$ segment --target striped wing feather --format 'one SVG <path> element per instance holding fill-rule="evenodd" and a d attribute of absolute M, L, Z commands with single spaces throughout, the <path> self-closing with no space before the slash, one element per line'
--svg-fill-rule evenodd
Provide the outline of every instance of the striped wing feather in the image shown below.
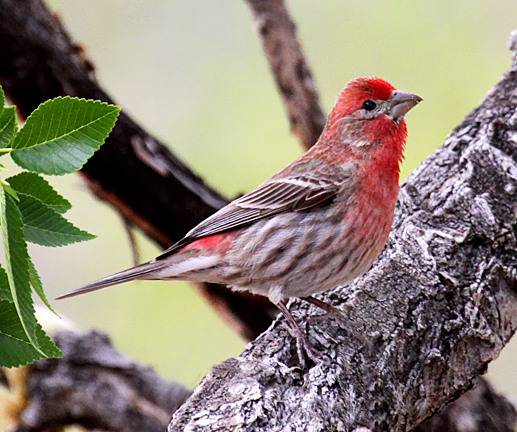
<path fill-rule="evenodd" d="M 156 259 L 165 259 L 179 249 L 201 238 L 248 225 L 264 218 L 287 211 L 304 211 L 327 204 L 333 200 L 347 178 L 341 169 L 340 173 L 332 172 L 327 177 L 318 172 L 318 176 L 303 175 L 281 178 L 273 178 L 267 181 L 254 190 L 230 203 L 192 229 L 186 236 L 168 249 Z"/>

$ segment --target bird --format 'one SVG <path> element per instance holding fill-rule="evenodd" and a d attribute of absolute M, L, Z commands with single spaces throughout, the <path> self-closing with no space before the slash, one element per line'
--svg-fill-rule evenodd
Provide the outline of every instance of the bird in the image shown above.
<path fill-rule="evenodd" d="M 422 100 L 418 95 L 396 89 L 385 80 L 375 77 L 362 77 L 351 80 L 339 94 L 318 140 L 307 152 L 253 190 L 236 199 L 197 225 L 182 238 L 153 260 L 103 278 L 58 297 L 62 299 L 133 280 L 179 280 L 224 284 L 232 289 L 265 296 L 278 307 L 288 321 L 291 334 L 295 338 L 300 362 L 304 364 L 304 352 L 314 361 L 321 361 L 321 355 L 310 343 L 307 336 L 285 305 L 290 298 L 301 298 L 331 313 L 339 310 L 312 295 L 347 284 L 367 272 L 386 244 L 391 229 L 399 188 L 400 167 L 407 138 L 405 114 Z"/>

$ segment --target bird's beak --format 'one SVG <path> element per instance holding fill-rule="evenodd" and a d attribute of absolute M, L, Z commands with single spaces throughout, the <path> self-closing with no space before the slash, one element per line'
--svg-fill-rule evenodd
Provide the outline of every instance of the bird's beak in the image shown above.
<path fill-rule="evenodd" d="M 392 94 L 390 100 L 390 104 L 389 113 L 390 117 L 392 117 L 394 121 L 400 121 L 407 112 L 421 101 L 423 99 L 416 95 L 411 93 L 398 90 L 394 90 Z"/>

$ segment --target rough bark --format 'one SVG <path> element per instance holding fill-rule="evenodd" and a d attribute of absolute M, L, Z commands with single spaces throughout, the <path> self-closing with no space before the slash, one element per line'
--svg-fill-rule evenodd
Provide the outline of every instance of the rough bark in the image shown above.
<path fill-rule="evenodd" d="M 393 229 L 387 247 L 367 275 L 347 287 L 336 289 L 322 296 L 342 310 L 345 320 L 339 321 L 317 315 L 318 311 L 298 301 L 291 302 L 291 312 L 308 328 L 310 340 L 328 355 L 328 360 L 301 371 L 297 366 L 295 346 L 283 318 L 279 318 L 270 329 L 249 345 L 240 357 L 228 360 L 213 369 L 190 398 L 175 414 L 169 426 L 169 431 L 347 431 L 366 429 L 374 431 L 409 431 L 472 387 L 489 362 L 495 358 L 517 328 L 517 114 L 517 55 L 513 65 L 482 103 L 452 132 L 444 145 L 427 159 L 404 184 L 401 190 Z"/>
<path fill-rule="evenodd" d="M 290 16 L 283 0 L 246 0 L 252 11 L 257 31 L 261 39 L 265 55 L 272 70 L 274 78 L 288 114 L 292 132 L 297 136 L 305 148 L 310 148 L 317 140 L 325 125 L 326 117 L 322 110 L 310 68 L 304 57 L 300 43 L 296 35 L 296 27 Z"/>
<path fill-rule="evenodd" d="M 165 248 L 180 238 L 192 227 L 226 204 L 226 200 L 208 186 L 160 142 L 145 131 L 122 111 L 113 131 L 106 142 L 81 170 L 92 192 L 119 212 L 125 221 L 140 229 L 150 238 Z M 67 95 L 101 100 L 113 103 L 112 98 L 96 82 L 93 73 L 93 66 L 79 46 L 73 43 L 56 16 L 52 15 L 40 0 L 0 0 L 0 82 L 8 96 L 17 106 L 21 117 L 26 117 L 41 103 L 53 97 Z M 253 339 L 270 324 L 275 309 L 268 301 L 259 297 L 232 292 L 224 287 L 213 284 L 198 284 L 197 288 L 225 320 L 246 339 Z"/>
<path fill-rule="evenodd" d="M 78 425 L 88 429 L 122 432 L 144 431 L 149 432 L 160 432 L 166 429 L 171 415 L 186 399 L 191 393 L 181 385 L 163 380 L 149 368 L 137 365 L 114 349 L 106 335 L 93 331 L 83 334 L 61 331 L 53 338 L 64 353 L 64 358 L 43 360 L 7 376 L 0 370 L 0 385 L 9 391 L 9 408 L 6 401 L 0 404 L 0 410 L 4 415 L 8 414 L 12 423 L 17 425 L 16 432 L 40 432 L 59 431 L 66 426 Z M 416 432 L 474 432 L 479 431 L 502 432 L 513 432 L 517 423 L 516 409 L 503 397 L 497 394 L 484 379 L 480 379 L 478 385 L 442 411 L 418 427 Z"/>
<path fill-rule="evenodd" d="M 296 306 L 296 315 L 309 322 L 311 338 L 329 353 L 331 362 L 302 371 L 295 367 L 296 355 L 282 319 L 238 359 L 231 359 L 213 371 L 174 420 L 169 430 L 182 430 L 187 424 L 197 430 L 328 430 L 352 430 L 360 425 L 376 430 L 408 430 L 459 395 L 474 382 L 476 373 L 497 354 L 516 328 L 515 209 L 516 191 L 514 93 L 516 78 L 515 66 L 484 103 L 457 128 L 446 144 L 404 185 L 393 236 L 388 248 L 370 275 L 349 288 L 326 295 L 344 309 L 346 325 L 319 318 L 305 306 Z M 226 202 L 208 187 L 161 144 L 124 115 L 110 140 L 83 170 L 92 190 L 163 247 L 182 236 L 190 227 Z M 56 19 L 36 0 L 0 0 L 0 80 L 25 116 L 47 98 L 67 94 L 111 101 L 92 77 L 92 66 L 79 47 L 73 44 Z M 315 140 L 324 121 L 309 71 L 296 38 L 295 29 L 282 1 L 248 1 L 253 11 L 264 48 L 290 116 L 293 131 L 308 148 Z M 479 412 L 508 419 L 498 431 L 511 430 L 515 412 L 503 403 L 492 404 L 492 392 L 469 392 L 443 413 L 420 426 L 421 430 L 473 430 L 447 416 L 472 417 L 487 429 L 491 424 Z M 203 287 L 208 298 L 251 339 L 270 321 L 267 308 L 241 297 L 234 297 L 218 287 Z M 97 417 L 86 402 L 80 409 L 95 417 L 95 426 L 125 430 L 151 430 L 143 422 L 133 429 L 124 429 L 111 417 L 116 407 L 97 406 L 106 418 Z M 67 370 L 49 360 L 35 366 L 31 379 L 32 391 L 38 387 L 34 377 L 44 380 L 50 373 L 48 392 L 60 380 L 53 372 Z M 87 387 L 96 390 L 91 376 L 105 376 L 89 360 L 84 363 L 89 371 L 76 388 L 83 396 Z M 118 373 L 105 380 L 125 387 L 130 381 L 124 370 L 125 360 L 106 363 Z M 31 428 L 30 416 L 37 412 L 37 395 L 24 415 L 25 427 Z M 140 410 L 127 403 L 127 420 Z M 151 416 L 164 420 L 163 412 L 152 411 Z M 133 391 L 119 393 L 122 401 Z M 166 384 L 156 381 L 157 387 L 166 388 Z M 346 328 L 360 329 L 350 334 Z M 145 395 L 144 404 L 153 398 Z"/>
<path fill-rule="evenodd" d="M 480 432 L 484 431 L 489 432 L 515 432 L 517 425 L 517 412 L 515 407 L 503 397 L 494 392 L 494 391 L 485 379 L 480 378 L 476 386 L 451 404 L 444 410 L 431 417 L 416 428 L 414 432 Z"/>
<path fill-rule="evenodd" d="M 80 425 L 88 429 L 100 429 L 108 431 L 127 432 L 141 431 L 150 432 L 163 432 L 172 414 L 191 393 L 183 386 L 163 380 L 151 369 L 137 365 L 113 349 L 107 336 L 94 331 L 84 335 L 61 331 L 54 339 L 65 355 L 62 359 L 46 359 L 29 366 L 27 385 L 27 406 L 20 418 L 17 432 L 35 432 L 51 430 L 58 430 L 62 427 L 73 424 Z"/>

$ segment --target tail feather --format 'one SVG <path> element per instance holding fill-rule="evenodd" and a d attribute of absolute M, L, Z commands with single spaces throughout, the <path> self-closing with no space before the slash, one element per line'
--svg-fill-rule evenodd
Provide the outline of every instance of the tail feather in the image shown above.
<path fill-rule="evenodd" d="M 151 261 L 103 278 L 88 284 L 82 287 L 59 296 L 55 299 L 57 300 L 71 297 L 98 290 L 104 288 L 118 284 L 131 281 L 137 279 L 145 279 L 145 276 L 150 274 L 163 268 L 164 264 L 160 262 Z"/>

